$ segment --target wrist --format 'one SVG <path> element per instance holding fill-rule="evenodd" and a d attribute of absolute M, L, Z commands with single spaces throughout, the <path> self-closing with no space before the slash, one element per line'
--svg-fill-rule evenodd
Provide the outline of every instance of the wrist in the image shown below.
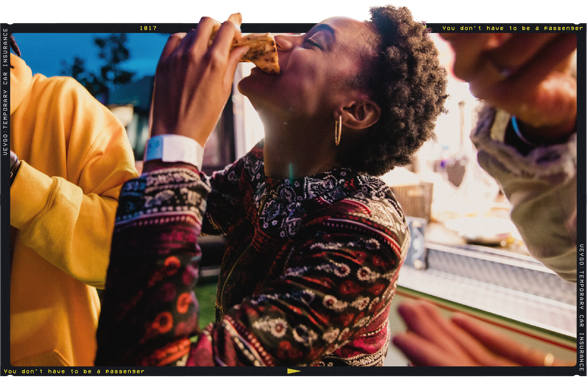
<path fill-rule="evenodd" d="M 518 130 L 517 134 L 522 136 L 529 144 L 540 145 L 552 145 L 566 142 L 576 131 L 576 122 L 558 125 L 549 126 L 549 125 L 536 126 L 517 118 Z"/>
<path fill-rule="evenodd" d="M 16 154 L 12 151 L 10 151 L 10 184 L 11 186 L 13 182 L 16 177 L 17 174 L 21 163 Z"/>
<path fill-rule="evenodd" d="M 505 144 L 512 146 L 520 153 L 525 156 L 535 149 L 540 147 L 564 143 L 577 131 L 574 127 L 569 133 L 568 129 L 562 131 L 556 127 L 535 127 L 524 122 L 512 115 L 507 126 L 504 137 Z"/>
<path fill-rule="evenodd" d="M 169 127 L 166 125 L 158 125 L 154 123 L 151 129 L 150 136 L 151 138 L 156 136 L 169 135 L 176 135 L 186 137 L 192 139 L 202 146 L 205 145 L 211 133 L 204 132 L 197 127 L 191 126 L 184 127 L 180 126 L 173 127 Z"/>

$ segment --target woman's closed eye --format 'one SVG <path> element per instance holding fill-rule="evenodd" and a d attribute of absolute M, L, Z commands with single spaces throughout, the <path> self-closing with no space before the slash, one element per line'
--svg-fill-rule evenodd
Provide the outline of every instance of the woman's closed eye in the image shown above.
<path fill-rule="evenodd" d="M 306 48 L 311 48 L 316 47 L 323 51 L 330 50 L 335 40 L 334 30 L 328 25 L 320 24 L 316 26 L 305 35 L 303 47 Z"/>
<path fill-rule="evenodd" d="M 319 42 L 318 42 L 316 37 L 315 39 L 315 33 L 314 35 L 304 40 L 304 47 L 313 47 L 311 46 L 317 47 L 322 50 L 323 48 Z"/>

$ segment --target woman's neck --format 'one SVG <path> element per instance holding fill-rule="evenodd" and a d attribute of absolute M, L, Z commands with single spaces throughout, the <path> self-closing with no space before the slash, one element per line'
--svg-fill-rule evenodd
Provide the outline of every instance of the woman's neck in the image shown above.
<path fill-rule="evenodd" d="M 282 122 L 278 123 L 269 123 L 264 119 L 265 129 L 264 158 L 265 175 L 277 179 L 290 179 L 313 175 L 325 172 L 339 166 L 336 160 L 336 154 L 334 142 L 334 122 L 332 122 L 332 136 L 329 140 L 323 131 L 325 127 L 312 126 L 308 124 L 290 124 Z"/>

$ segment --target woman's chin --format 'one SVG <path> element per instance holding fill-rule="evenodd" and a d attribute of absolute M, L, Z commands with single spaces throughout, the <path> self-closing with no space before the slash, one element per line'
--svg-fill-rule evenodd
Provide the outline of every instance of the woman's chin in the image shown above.
<path fill-rule="evenodd" d="M 262 90 L 260 83 L 256 79 L 256 78 L 251 76 L 247 76 L 242 79 L 238 84 L 238 89 L 241 94 L 249 98 L 259 96 Z"/>

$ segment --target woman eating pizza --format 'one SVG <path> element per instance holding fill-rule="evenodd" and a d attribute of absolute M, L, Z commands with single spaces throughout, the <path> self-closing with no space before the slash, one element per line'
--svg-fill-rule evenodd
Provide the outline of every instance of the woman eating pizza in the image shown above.
<path fill-rule="evenodd" d="M 96 365 L 279 366 L 374 366 L 383 364 L 389 344 L 388 314 L 399 272 L 410 242 L 406 220 L 389 187 L 375 176 L 410 162 L 410 157 L 433 133 L 435 118 L 445 109 L 446 73 L 438 64 L 437 52 L 424 26 L 414 21 L 406 8 L 373 7 L 371 21 L 361 22 L 346 18 L 330 18 L 316 25 L 307 34 L 275 36 L 280 72 L 277 76 L 257 68 L 239 83 L 239 91 L 248 97 L 263 121 L 266 137 L 244 157 L 209 177 L 200 171 L 202 148 L 214 127 L 229 96 L 236 66 L 251 47 L 232 43 L 241 38 L 240 31 L 232 20 L 220 25 L 210 18 L 202 18 L 196 30 L 171 36 L 162 53 L 156 73 L 151 138 L 147 144 L 143 176 L 126 182 L 121 192 L 98 334 Z M 223 234 L 228 239 L 220 271 L 216 304 L 217 322 L 198 328 L 198 305 L 194 292 L 201 253 L 196 243 L 200 234 Z"/>

